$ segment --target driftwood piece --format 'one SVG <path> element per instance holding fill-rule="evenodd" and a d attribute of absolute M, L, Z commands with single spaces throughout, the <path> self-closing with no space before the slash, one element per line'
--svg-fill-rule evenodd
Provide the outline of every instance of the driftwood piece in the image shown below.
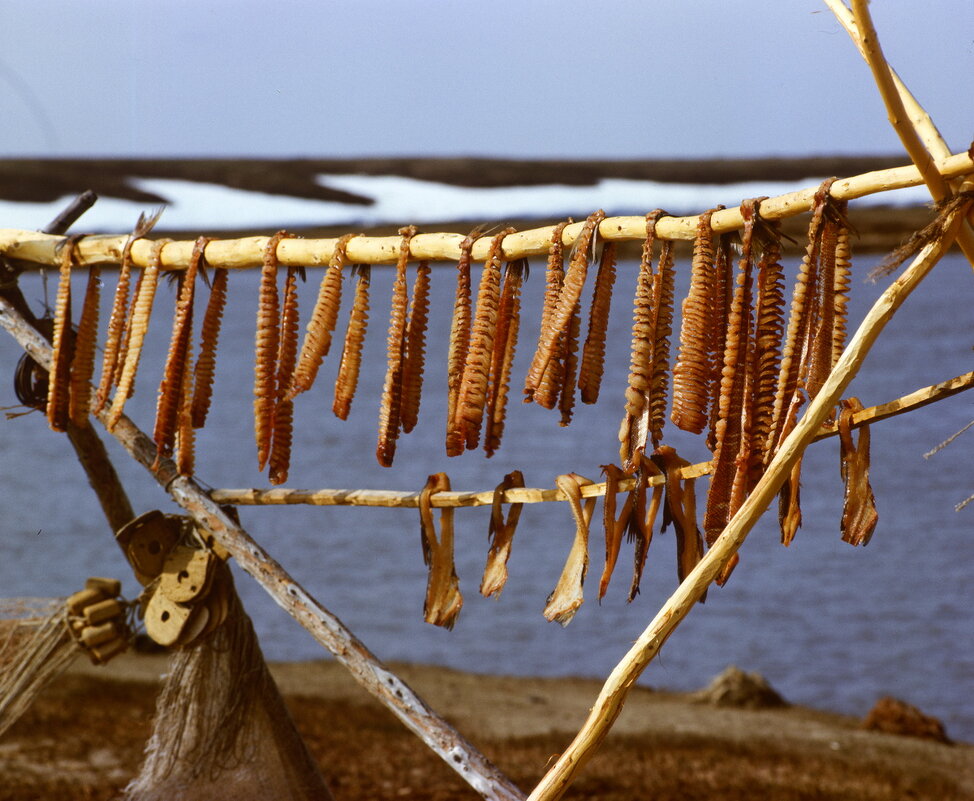
<path fill-rule="evenodd" d="M 849 200 L 868 195 L 922 184 L 920 173 L 913 164 L 900 167 L 870 172 L 838 180 L 832 185 L 831 194 L 835 200 Z M 39 266 L 56 264 L 56 248 L 63 238 L 20 229 L 0 229 L 0 253 Z M 230 269 L 260 267 L 268 236 L 213 241 L 206 246 L 205 259 L 210 266 Z M 277 253 L 280 267 L 311 267 L 328 265 L 339 238 L 305 239 L 293 238 L 281 241 Z M 427 233 L 413 236 L 409 248 L 411 260 L 458 261 L 464 235 L 455 233 Z M 391 264 L 397 261 L 400 237 L 357 236 L 348 243 L 347 253 L 350 263 Z M 91 236 L 81 240 L 76 251 L 76 265 L 81 269 L 97 263 L 119 264 L 126 236 Z M 548 254 L 555 226 L 545 226 L 511 234 L 504 239 L 503 260 Z M 812 187 L 762 200 L 761 215 L 766 220 L 784 219 L 812 209 L 816 188 Z M 644 240 L 645 236 L 645 218 L 640 216 L 607 217 L 598 227 L 598 237 L 608 241 Z M 656 232 L 659 239 L 694 240 L 699 215 L 661 218 Z M 936 169 L 946 180 L 974 173 L 974 158 L 964 151 L 935 161 Z M 161 257 L 163 270 L 184 269 L 188 266 L 194 243 L 190 241 L 170 242 Z M 738 207 L 714 212 L 711 223 L 715 233 L 739 230 L 744 224 Z M 135 242 L 132 251 L 134 265 L 144 267 L 149 259 L 153 242 L 143 239 Z M 481 238 L 473 244 L 472 259 L 481 262 L 487 258 L 490 238 Z M 569 246 L 576 240 L 585 223 L 571 223 L 563 229 L 563 243 Z"/>
<path fill-rule="evenodd" d="M 573 741 L 530 794 L 529 801 L 552 801 L 562 796 L 578 771 L 597 750 L 623 706 L 629 690 L 663 644 L 738 550 L 752 527 L 774 498 L 797 460 L 814 437 L 861 366 L 871 347 L 895 312 L 953 243 L 969 203 L 952 213 L 943 235 L 924 247 L 908 268 L 879 298 L 868 313 L 817 397 L 810 404 L 769 465 L 764 475 L 705 556 L 671 596 L 607 679 L 587 719 Z"/>
<path fill-rule="evenodd" d="M 271 597 L 341 661 L 357 681 L 385 705 L 484 798 L 511 801 L 523 798 L 523 794 L 466 739 L 425 704 L 414 691 L 386 667 L 330 612 L 308 593 L 243 529 L 231 520 L 191 477 L 179 476 L 175 465 L 170 459 L 158 459 L 153 441 L 123 414 L 118 419 L 112 434 L 123 446 L 203 529 L 207 530 L 268 593 Z M 40 365 L 50 366 L 51 346 L 38 334 L 5 298 L 0 297 L 0 322 Z M 109 412 L 101 411 L 98 418 L 104 425 Z"/>

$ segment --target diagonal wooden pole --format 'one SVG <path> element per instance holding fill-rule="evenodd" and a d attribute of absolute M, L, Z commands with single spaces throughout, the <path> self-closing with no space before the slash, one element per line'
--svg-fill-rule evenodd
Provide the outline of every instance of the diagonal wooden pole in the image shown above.
<path fill-rule="evenodd" d="M 137 462 L 143 465 L 200 527 L 208 531 L 267 592 L 286 611 L 304 627 L 344 665 L 355 679 L 389 709 L 483 797 L 492 801 L 520 801 L 525 796 L 509 779 L 454 728 L 440 717 L 403 681 L 391 671 L 337 618 L 308 593 L 241 527 L 232 521 L 192 478 L 179 475 L 171 459 L 158 459 L 154 442 L 124 414 L 111 433 Z M 52 348 L 7 299 L 0 295 L 0 323 L 41 366 L 50 369 Z M 106 409 L 97 416 L 104 425 L 110 410 Z"/>
<path fill-rule="evenodd" d="M 953 243 L 963 217 L 971 205 L 970 201 L 955 209 L 940 237 L 926 246 L 904 272 L 879 298 L 868 313 L 820 391 L 773 459 L 761 480 L 702 560 L 680 585 L 607 679 L 587 719 L 573 741 L 528 797 L 528 801 L 554 801 L 562 796 L 579 770 L 597 750 L 623 707 L 629 690 L 672 633 L 701 597 L 729 559 L 737 552 L 753 526 L 769 506 L 803 452 L 860 368 L 871 347 L 895 312 Z"/>

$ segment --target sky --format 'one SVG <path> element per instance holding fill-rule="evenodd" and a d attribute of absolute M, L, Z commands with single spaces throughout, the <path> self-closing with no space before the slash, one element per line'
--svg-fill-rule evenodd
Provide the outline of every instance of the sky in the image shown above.
<path fill-rule="evenodd" d="M 818 0 L 558 0 L 439 0 L 326 2 L 309 0 L 166 0 L 162 2 L 0 0 L 0 95 L 4 110 L 0 156 L 263 157 L 444 156 L 661 158 L 900 153 L 866 66 L 825 5 Z M 875 0 L 871 8 L 887 58 L 934 118 L 953 150 L 966 149 L 974 135 L 974 116 L 969 101 L 974 68 L 974 2 L 970 0 Z"/>

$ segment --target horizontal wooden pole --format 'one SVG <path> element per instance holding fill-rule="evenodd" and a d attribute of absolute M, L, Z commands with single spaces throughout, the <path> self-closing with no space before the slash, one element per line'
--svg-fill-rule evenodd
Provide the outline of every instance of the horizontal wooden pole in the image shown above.
<path fill-rule="evenodd" d="M 832 197 L 847 200 L 924 183 L 914 164 L 835 180 L 831 188 Z M 18 229 L 0 229 L 0 254 L 38 266 L 57 266 L 56 249 L 64 238 Z M 206 247 L 205 256 L 209 265 L 231 269 L 258 267 L 261 263 L 268 236 L 211 241 Z M 312 239 L 286 238 L 277 246 L 280 266 L 324 266 L 329 263 L 338 238 Z M 410 255 L 413 260 L 457 261 L 464 234 L 442 233 L 418 233 L 410 242 Z M 351 263 L 392 264 L 397 259 L 400 240 L 398 236 L 375 237 L 362 235 L 348 241 L 347 254 Z M 76 247 L 76 259 L 79 267 L 119 263 L 126 239 L 124 235 L 84 237 Z M 503 242 L 503 256 L 507 259 L 548 254 L 554 227 L 544 226 L 508 235 Z M 763 200 L 759 211 L 766 219 L 781 219 L 809 211 L 818 186 Z M 599 234 L 608 241 L 643 240 L 646 235 L 644 218 L 640 216 L 607 217 L 599 226 Z M 693 240 L 699 216 L 662 217 L 657 226 L 657 236 L 662 239 Z M 186 269 L 195 244 L 191 241 L 172 241 L 162 249 L 162 267 L 167 270 Z M 960 153 L 936 162 L 936 169 L 947 179 L 974 173 L 974 162 L 968 153 Z M 731 208 L 715 213 L 710 220 L 715 232 L 738 230 L 744 224 L 738 208 Z M 135 266 L 146 265 L 152 247 L 151 240 L 143 239 L 133 244 L 132 255 Z M 486 260 L 491 238 L 486 235 L 476 242 L 472 251 L 474 260 Z M 565 226 L 563 233 L 563 244 L 571 246 L 584 224 L 580 222 Z"/>
<path fill-rule="evenodd" d="M 397 508 L 417 508 L 421 492 L 360 489 L 298 489 L 285 487 L 265 489 L 250 488 L 236 489 L 212 489 L 209 494 L 214 501 L 221 504 L 250 505 L 282 505 L 357 506 Z M 866 408 L 854 415 L 852 425 L 856 427 L 885 420 L 917 409 L 972 388 L 974 384 L 974 371 L 919 389 L 909 394 L 882 404 Z M 467 507 L 492 505 L 494 490 L 438 492 L 429 499 L 434 507 Z M 503 492 L 504 503 L 540 503 L 568 500 L 558 488 L 513 488 Z M 710 474 L 711 461 L 690 465 L 680 470 L 681 478 L 695 478 Z M 583 486 L 580 491 L 583 497 L 597 497 L 605 494 L 606 484 L 602 482 Z M 814 439 L 818 440 L 838 435 L 835 423 L 824 425 Z M 619 492 L 634 488 L 635 480 L 629 479 L 618 483 Z M 664 484 L 665 476 L 649 477 L 647 485 Z"/>

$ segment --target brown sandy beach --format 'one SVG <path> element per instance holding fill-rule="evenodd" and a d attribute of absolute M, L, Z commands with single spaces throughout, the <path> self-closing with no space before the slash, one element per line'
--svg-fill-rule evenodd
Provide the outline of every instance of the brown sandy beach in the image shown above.
<path fill-rule="evenodd" d="M 637 688 L 606 743 L 580 775 L 566 798 L 618 800 L 627 799 L 926 799 L 942 801 L 974 798 L 974 744 L 945 745 L 917 738 L 862 731 L 856 719 L 794 706 L 762 709 L 729 708 L 694 702 L 689 695 Z M 0 744 L 0 799 L 112 799 L 137 770 L 148 734 L 159 676 L 166 670 L 166 656 L 125 655 L 102 669 L 80 661 L 46 690 Z M 338 801 L 365 799 L 453 799 L 478 797 L 461 779 L 350 679 L 342 667 L 333 661 L 275 664 L 273 672 L 301 731 Z M 534 786 L 551 758 L 569 743 L 601 686 L 596 680 L 519 678 L 475 675 L 431 666 L 394 665 L 399 675 L 525 790 Z"/>

